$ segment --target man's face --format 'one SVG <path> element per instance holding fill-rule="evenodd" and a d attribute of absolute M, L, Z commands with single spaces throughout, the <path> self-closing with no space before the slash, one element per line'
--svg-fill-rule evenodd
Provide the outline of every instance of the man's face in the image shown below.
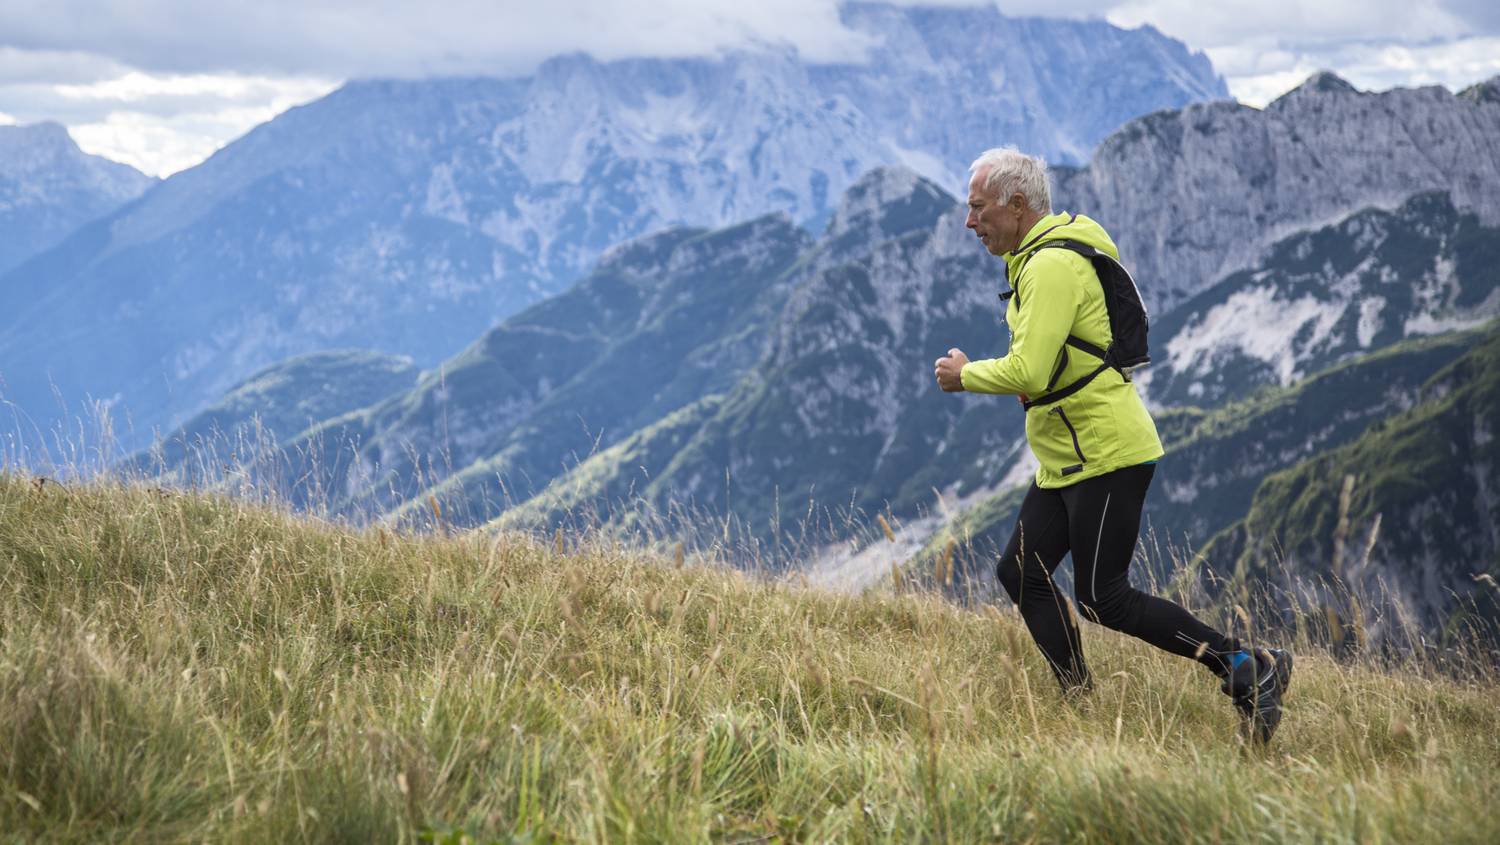
<path fill-rule="evenodd" d="M 974 174 L 969 187 L 969 211 L 966 221 L 966 227 L 974 230 L 991 254 L 999 256 L 1012 251 L 1020 245 L 1020 221 L 1025 205 L 1019 193 L 1010 197 L 1008 202 L 1002 202 L 994 190 L 984 184 L 990 170 L 983 168 Z"/>

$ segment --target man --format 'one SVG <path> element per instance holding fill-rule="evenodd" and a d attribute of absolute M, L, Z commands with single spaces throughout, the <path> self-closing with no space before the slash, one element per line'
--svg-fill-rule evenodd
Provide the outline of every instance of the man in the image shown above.
<path fill-rule="evenodd" d="M 957 348 L 935 362 L 935 375 L 943 390 L 1018 395 L 1026 409 L 1026 440 L 1040 464 L 998 568 L 998 576 L 1067 695 L 1085 691 L 1091 686 L 1078 631 L 1051 574 L 1071 550 L 1077 603 L 1083 617 L 1201 663 L 1217 675 L 1242 716 L 1242 731 L 1257 742 L 1268 743 L 1281 718 L 1281 698 L 1290 678 L 1292 655 L 1279 650 L 1247 649 L 1175 604 L 1133 588 L 1128 577 L 1146 493 L 1163 450 L 1152 420 L 1126 371 L 1105 366 L 1100 351 L 1109 349 L 1113 331 L 1101 281 L 1090 258 L 1053 242 L 1071 240 L 1118 259 L 1118 250 L 1101 225 L 1083 215 L 1052 214 L 1045 163 L 1010 148 L 986 150 L 972 165 L 967 223 L 992 254 L 1004 259 L 1012 286 L 1004 317 L 1013 337 L 1005 357 L 972 362 Z"/>

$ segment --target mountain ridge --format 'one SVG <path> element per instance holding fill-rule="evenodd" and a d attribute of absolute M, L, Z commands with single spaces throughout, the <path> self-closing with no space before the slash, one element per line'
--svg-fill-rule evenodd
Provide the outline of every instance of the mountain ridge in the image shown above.
<path fill-rule="evenodd" d="M 1363 207 L 1395 208 L 1416 192 L 1449 190 L 1456 208 L 1475 213 L 1486 226 L 1500 225 L 1500 103 L 1482 97 L 1456 95 L 1440 87 L 1363 92 L 1327 72 L 1315 75 L 1262 110 L 1230 102 L 1201 103 L 1145 115 L 1103 140 L 1087 167 L 1056 169 L 1053 208 L 1083 212 L 1106 224 L 1154 311 L 1166 312 L 1231 273 L 1253 265 L 1273 243 L 1302 230 L 1327 225 Z"/>
<path fill-rule="evenodd" d="M 132 207 L 0 279 L 0 354 L 8 396 L 44 423 L 55 421 L 52 384 L 74 409 L 83 396 L 112 397 L 143 434 L 172 425 L 262 365 L 323 347 L 378 348 L 431 367 L 504 318 L 578 280 L 609 245 L 671 225 L 722 226 L 781 210 L 803 225 L 821 221 L 846 187 L 874 166 L 906 162 L 943 182 L 959 178 L 978 144 L 1011 141 L 1059 159 L 1085 149 L 1139 111 L 1228 94 L 1206 60 L 1158 33 L 1117 31 L 1102 22 L 1018 21 L 989 8 L 923 10 L 866 4 L 842 9 L 848 26 L 872 37 L 867 64 L 812 64 L 785 50 L 738 51 L 711 58 L 598 61 L 579 55 L 553 57 L 526 78 L 360 81 L 285 113 L 159 185 Z M 1057 60 L 1098 81 L 1100 96 L 1077 101 L 1055 117 L 1039 86 Z M 1010 44 L 1027 35 L 1001 79 L 983 50 L 951 48 L 958 36 L 974 48 Z M 38 340 L 79 327 L 67 350 L 47 355 Z"/>
<path fill-rule="evenodd" d="M 0 276 L 55 245 L 80 226 L 136 199 L 159 181 L 124 164 L 83 152 L 73 140 L 67 129 L 54 121 L 24 125 L 0 126 L 0 230 L 7 234 L 0 242 Z"/>

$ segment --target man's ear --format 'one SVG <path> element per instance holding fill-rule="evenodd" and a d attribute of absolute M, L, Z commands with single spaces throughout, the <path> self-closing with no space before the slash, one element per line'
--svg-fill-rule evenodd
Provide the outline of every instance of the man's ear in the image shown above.
<path fill-rule="evenodd" d="M 1020 212 L 1024 211 L 1027 207 L 1027 203 L 1024 197 L 1019 192 L 1015 192 L 1011 197 L 1007 204 L 1013 211 Z"/>

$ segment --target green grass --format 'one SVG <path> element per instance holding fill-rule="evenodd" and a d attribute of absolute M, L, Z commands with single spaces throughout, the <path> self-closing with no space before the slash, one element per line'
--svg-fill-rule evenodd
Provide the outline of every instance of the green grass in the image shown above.
<path fill-rule="evenodd" d="M 1268 753 L 1240 747 L 1230 706 L 1203 669 L 1093 626 L 1084 630 L 1098 684 L 1092 699 L 1065 704 L 1011 610 L 964 611 L 927 594 L 842 596 L 591 541 L 544 541 L 517 534 L 414 537 L 336 527 L 229 500 L 103 485 L 68 487 L 0 474 L 0 839 L 66 841 L 589 841 L 1031 841 L 1497 841 L 1500 819 L 1488 809 L 1500 789 L 1500 683 L 1491 675 L 1456 681 L 1418 665 L 1339 663 L 1303 647 L 1284 725 Z"/>

